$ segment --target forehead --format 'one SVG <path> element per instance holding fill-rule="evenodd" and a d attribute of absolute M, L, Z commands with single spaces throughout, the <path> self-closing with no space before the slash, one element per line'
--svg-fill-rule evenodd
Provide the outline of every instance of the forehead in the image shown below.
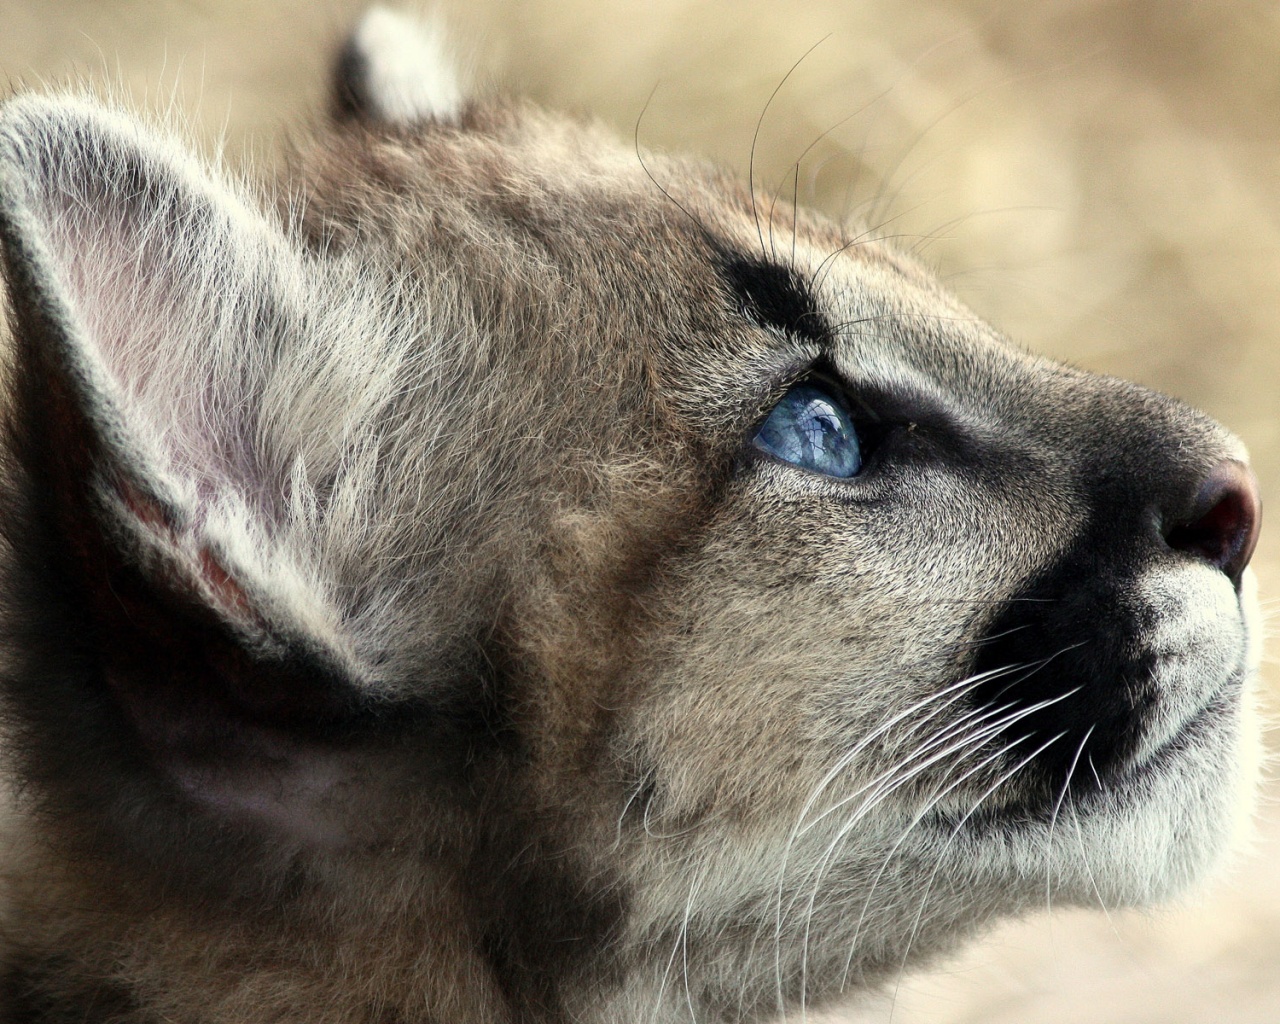
<path fill-rule="evenodd" d="M 843 228 L 766 193 L 752 194 L 742 182 L 699 162 L 641 153 L 599 127 L 515 103 L 474 106 L 457 124 L 392 127 L 374 134 L 357 125 L 324 140 L 303 161 L 317 211 L 382 250 L 428 264 L 423 276 L 452 282 L 471 303 L 522 328 L 526 345 L 543 346 L 549 359 L 584 349 L 640 358 L 661 377 L 739 375 L 745 367 L 787 366 L 825 354 L 848 374 L 891 379 L 924 362 L 947 370 L 961 338 L 968 366 L 982 354 L 1006 360 L 1012 352 L 968 311 L 935 285 L 923 268 L 857 227 Z"/>

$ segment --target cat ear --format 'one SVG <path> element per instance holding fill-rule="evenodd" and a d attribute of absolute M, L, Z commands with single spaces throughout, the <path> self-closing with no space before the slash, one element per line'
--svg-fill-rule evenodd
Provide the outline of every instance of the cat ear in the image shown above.
<path fill-rule="evenodd" d="M 443 32 L 438 22 L 428 25 L 410 16 L 374 6 L 363 16 L 340 53 L 334 75 L 333 106 L 337 118 L 398 124 L 456 120 L 463 104 L 463 94 L 454 65 L 447 55 Z"/>
<path fill-rule="evenodd" d="M 79 100 L 26 97 L 0 108 L 0 237 L 16 335 L 7 410 L 10 506 L 2 524 L 13 558 L 4 581 L 6 626 L 21 661 L 4 683 L 30 733 L 76 749 L 116 745 L 121 715 L 147 757 L 190 792 L 223 805 L 237 802 L 213 762 L 289 761 L 278 736 L 322 729 L 358 702 L 363 674 L 342 635 L 340 620 L 303 551 L 276 543 L 291 515 L 286 497 L 289 470 L 266 438 L 263 394 L 313 304 L 306 260 L 272 221 L 198 165 L 187 152 L 128 118 Z"/>

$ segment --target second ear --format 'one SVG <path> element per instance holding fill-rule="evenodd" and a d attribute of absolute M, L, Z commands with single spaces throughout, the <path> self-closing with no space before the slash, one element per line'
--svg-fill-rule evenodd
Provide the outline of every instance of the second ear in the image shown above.
<path fill-rule="evenodd" d="M 404 124 L 432 120 L 455 121 L 464 99 L 456 68 L 446 51 L 444 35 L 439 23 L 429 24 L 382 7 L 373 7 L 362 17 L 342 50 L 334 73 L 332 105 L 338 119 Z"/>

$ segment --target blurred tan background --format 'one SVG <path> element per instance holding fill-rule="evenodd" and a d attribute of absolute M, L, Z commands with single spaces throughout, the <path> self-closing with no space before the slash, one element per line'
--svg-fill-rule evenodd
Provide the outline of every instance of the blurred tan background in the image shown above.
<path fill-rule="evenodd" d="M 515 88 L 553 105 L 595 112 L 629 138 L 652 91 L 638 134 L 645 147 L 696 151 L 745 171 L 757 121 L 756 180 L 839 216 L 861 217 L 923 254 L 973 306 L 1023 344 L 1090 368 L 1134 378 L 1203 406 L 1243 435 L 1253 450 L 1265 497 L 1280 494 L 1280 430 L 1275 389 L 1280 363 L 1280 5 L 1259 0 L 650 0 L 444 0 L 449 24 L 479 88 Z M 1258 846 L 1204 896 L 1178 909 L 1149 914 L 1057 913 L 1005 928 L 935 973 L 906 976 L 898 989 L 850 1018 L 877 1024 L 1038 1024 L 1042 1022 L 1280 1024 L 1280 789 L 1263 796 Z M 140 105 L 177 107 L 189 113 L 208 152 L 222 136 L 232 163 L 270 168 L 283 127 L 298 128 L 319 109 L 329 50 L 364 4 L 350 0 L 0 0 L 0 70 L 14 87 L 81 74 L 118 79 Z M 1280 557 L 1280 530 L 1266 530 L 1257 565 L 1266 597 Z M 779 91 L 761 120 L 770 93 L 815 43 Z"/>

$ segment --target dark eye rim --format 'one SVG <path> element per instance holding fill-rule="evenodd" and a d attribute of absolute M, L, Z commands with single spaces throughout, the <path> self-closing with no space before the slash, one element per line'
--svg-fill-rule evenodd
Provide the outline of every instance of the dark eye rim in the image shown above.
<path fill-rule="evenodd" d="M 771 399 L 753 419 L 747 433 L 745 446 L 749 464 L 763 462 L 779 466 L 839 485 L 849 486 L 858 484 L 874 474 L 882 461 L 881 454 L 883 443 L 898 425 L 887 421 L 868 404 L 857 397 L 855 389 L 850 388 L 835 371 L 820 360 L 789 376 L 772 394 Z M 827 393 L 848 417 L 856 432 L 861 456 L 861 465 L 857 473 L 849 477 L 835 477 L 788 461 L 764 449 L 755 443 L 758 433 L 779 403 L 793 390 L 804 385 L 814 386 Z"/>

